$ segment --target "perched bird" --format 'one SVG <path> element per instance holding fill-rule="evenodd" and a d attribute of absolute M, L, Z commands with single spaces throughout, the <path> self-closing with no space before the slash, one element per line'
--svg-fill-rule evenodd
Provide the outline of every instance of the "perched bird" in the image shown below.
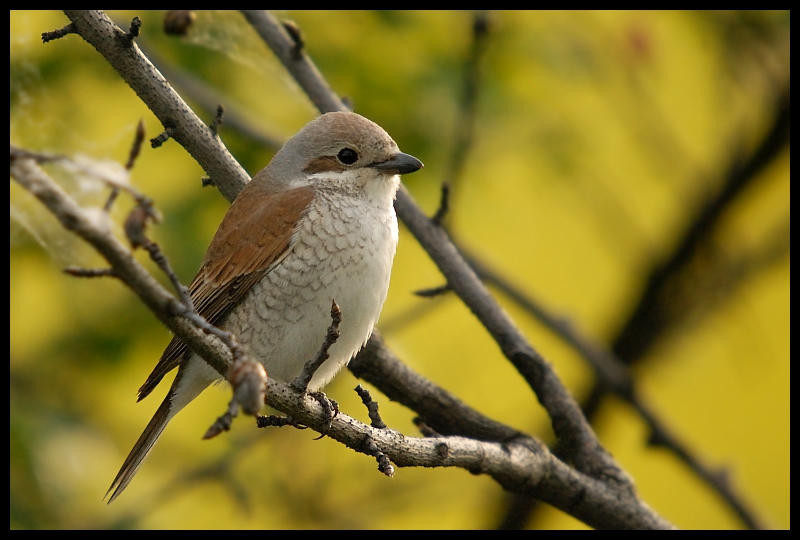
<path fill-rule="evenodd" d="M 233 202 L 220 225 L 189 288 L 196 309 L 211 323 L 235 335 L 251 357 L 262 363 L 270 377 L 288 382 L 300 374 L 306 362 L 314 357 L 325 337 L 330 321 L 331 302 L 335 299 L 341 310 L 340 338 L 329 349 L 330 358 L 315 372 L 308 390 L 317 390 L 329 382 L 367 342 L 385 301 L 398 238 L 398 227 L 393 203 L 400 181 L 399 175 L 416 171 L 424 165 L 414 157 L 400 152 L 396 143 L 381 127 L 356 113 L 331 112 L 314 119 L 288 140 L 267 166 L 256 175 Z M 149 395 L 167 373 L 178 366 L 178 373 L 166 397 L 126 459 L 108 491 L 113 502 L 129 484 L 169 421 L 205 389 L 222 377 L 175 336 L 139 392 L 139 401 Z"/>

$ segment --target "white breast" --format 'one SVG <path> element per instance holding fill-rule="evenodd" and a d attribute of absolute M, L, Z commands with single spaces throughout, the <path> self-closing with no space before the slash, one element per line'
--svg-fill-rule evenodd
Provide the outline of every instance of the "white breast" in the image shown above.
<path fill-rule="evenodd" d="M 339 340 L 329 349 L 330 358 L 316 373 L 309 387 L 312 391 L 326 385 L 364 344 L 370 336 L 386 297 L 398 235 L 396 218 L 389 198 L 381 203 L 361 192 L 362 196 L 354 198 L 339 190 L 320 190 L 305 217 L 300 221 L 293 237 L 291 252 L 269 272 L 227 319 L 223 327 L 237 335 L 241 343 L 247 346 L 251 355 L 263 362 L 270 377 L 289 382 L 298 375 L 307 361 L 314 357 L 324 341 L 330 322 L 331 301 L 335 299 L 342 312 Z"/>

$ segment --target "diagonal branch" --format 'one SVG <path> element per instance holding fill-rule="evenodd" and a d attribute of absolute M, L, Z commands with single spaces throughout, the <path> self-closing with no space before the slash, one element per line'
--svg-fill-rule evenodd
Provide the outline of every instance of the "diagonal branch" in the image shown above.
<path fill-rule="evenodd" d="M 42 170 L 33 158 L 18 152 L 11 146 L 11 176 L 36 197 L 53 213 L 63 226 L 90 244 L 110 263 L 116 277 L 137 294 L 145 305 L 172 331 L 179 336 L 196 352 L 205 359 L 225 378 L 232 357 L 230 351 L 218 338 L 209 336 L 187 318 L 182 316 L 186 308 L 156 281 L 134 257 L 132 252 L 114 236 L 107 222 L 94 219 L 85 211 Z"/>
<path fill-rule="evenodd" d="M 776 101 L 770 127 L 758 146 L 744 163 L 733 158 L 725 175 L 722 188 L 701 207 L 689 221 L 683 233 L 670 254 L 664 261 L 653 268 L 638 302 L 613 342 L 612 351 L 625 362 L 633 363 L 647 353 L 666 327 L 675 322 L 670 315 L 671 311 L 668 307 L 674 300 L 673 290 L 680 286 L 676 283 L 688 275 L 687 270 L 695 263 L 701 247 L 708 244 L 722 215 L 768 165 L 782 152 L 789 147 L 790 133 L 790 95 L 788 83 Z"/>
<path fill-rule="evenodd" d="M 119 38 L 127 35 L 101 11 L 65 10 L 65 14 L 71 19 L 73 30 L 94 47 L 119 74 L 156 116 L 173 139 L 184 147 L 206 172 L 223 195 L 230 203 L 249 181 L 249 176 L 229 152 L 217 135 L 194 114 L 191 109 L 141 51 L 135 41 L 126 46 Z"/>

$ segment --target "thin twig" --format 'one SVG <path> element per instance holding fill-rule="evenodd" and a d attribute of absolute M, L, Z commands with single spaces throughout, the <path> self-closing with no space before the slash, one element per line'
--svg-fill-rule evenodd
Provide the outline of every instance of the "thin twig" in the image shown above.
<path fill-rule="evenodd" d="M 481 77 L 483 60 L 487 51 L 492 29 L 492 22 L 491 15 L 486 11 L 480 10 L 473 13 L 472 28 L 472 40 L 465 62 L 459 106 L 454 133 L 454 143 L 443 176 L 443 184 L 453 187 L 456 191 L 464 169 L 468 162 L 469 153 L 474 143 L 475 135 L 475 125 L 479 91 L 481 86 Z"/>
<path fill-rule="evenodd" d="M 285 25 L 280 23 L 269 12 L 258 10 L 242 10 L 243 15 L 277 56 L 292 76 L 299 82 L 301 87 L 307 94 L 309 98 L 322 112 L 341 111 L 349 110 L 339 97 L 335 94 L 306 54 L 302 44 L 297 42 L 293 36 L 299 35 L 299 29 L 290 33 Z"/>
<path fill-rule="evenodd" d="M 371 422 L 371 426 L 378 429 L 385 429 L 387 426 L 382 419 L 379 412 L 378 403 L 372 399 L 372 397 L 368 390 L 359 384 L 355 389 L 356 392 L 362 400 L 362 402 L 367 408 Z"/>
<path fill-rule="evenodd" d="M 305 392 L 314 375 L 319 368 L 329 357 L 329 348 L 339 339 L 339 328 L 342 318 L 342 313 L 334 298 L 331 307 L 331 323 L 328 328 L 324 342 L 315 357 L 306 363 L 302 372 L 291 383 L 292 387 L 301 392 Z"/>

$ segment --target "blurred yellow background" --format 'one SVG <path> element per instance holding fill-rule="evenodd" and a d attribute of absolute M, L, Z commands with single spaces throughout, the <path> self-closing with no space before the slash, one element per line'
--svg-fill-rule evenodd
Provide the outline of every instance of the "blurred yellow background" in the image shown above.
<path fill-rule="evenodd" d="M 448 228 L 465 248 L 590 337 L 608 346 L 629 316 L 654 265 L 669 255 L 694 214 L 718 189 L 734 159 L 746 160 L 769 128 L 776 102 L 789 80 L 789 12 L 492 12 L 480 65 L 472 144 L 453 183 Z M 10 189 L 10 528 L 494 528 L 503 518 L 508 497 L 491 479 L 454 469 L 399 469 L 391 480 L 377 472 L 374 460 L 305 430 L 256 430 L 251 418 L 237 418 L 232 431 L 209 442 L 199 439 L 230 398 L 225 390 L 211 389 L 174 420 L 126 493 L 110 507 L 101 500 L 124 458 L 167 390 L 136 405 L 135 395 L 171 336 L 122 284 L 110 279 L 74 279 L 59 272 L 67 265 L 102 266 L 100 258 L 61 229 L 39 203 L 12 181 Z M 705 465 L 727 471 L 732 486 L 766 527 L 790 528 L 789 145 L 742 192 L 715 228 L 712 259 L 731 262 L 696 278 L 695 302 L 637 363 L 633 371 L 642 398 Z M 382 125 L 403 149 L 424 161 L 426 169 L 403 180 L 422 207 L 431 214 L 437 209 L 441 182 L 451 169 L 473 23 L 470 12 L 278 12 L 302 28 L 307 50 L 335 91 L 351 100 L 355 110 Z M 76 34 L 42 45 L 41 34 L 69 23 L 62 12 L 10 12 L 10 140 L 18 147 L 124 164 L 137 122 L 143 118 L 150 139 L 161 132 L 161 125 L 98 53 Z M 453 295 L 429 300 L 412 295 L 415 290 L 442 285 L 443 277 L 403 227 L 388 300 L 379 325 L 390 348 L 405 362 L 490 417 L 551 441 L 550 425 L 534 396 L 466 307 Z M 238 12 L 200 12 L 188 38 L 163 35 L 163 11 L 108 13 L 125 30 L 136 15 L 144 22 L 138 43 L 158 68 L 183 70 L 218 92 L 218 100 L 260 132 L 283 141 L 316 115 L 314 108 Z M 595 417 L 599 437 L 635 480 L 644 500 L 675 525 L 686 528 L 738 528 L 743 523 L 669 451 L 647 447 L 648 430 L 631 406 L 609 398 Z M 214 188 L 200 189 L 201 168 L 171 140 L 158 150 L 145 147 L 130 177 L 134 187 L 153 198 L 166 219 L 150 231 L 186 284 L 190 281 L 228 205 Z M 579 400 L 589 391 L 594 377 L 582 358 L 500 293 L 498 299 Z M 223 125 L 220 136 L 251 175 L 265 165 L 274 151 Z M 83 206 L 100 206 L 108 194 L 102 186 L 47 168 Z M 350 416 L 367 419 L 347 370 L 326 391 Z M 386 423 L 408 435 L 418 436 L 412 413 L 374 392 Z M 583 526 L 555 509 L 543 509 L 527 525 L 539 529 Z M 734 266 L 774 244 L 777 255 L 737 272 Z M 132 204 L 122 196 L 112 215 L 119 224 Z M 210 124 L 214 112 L 195 109 Z"/>

